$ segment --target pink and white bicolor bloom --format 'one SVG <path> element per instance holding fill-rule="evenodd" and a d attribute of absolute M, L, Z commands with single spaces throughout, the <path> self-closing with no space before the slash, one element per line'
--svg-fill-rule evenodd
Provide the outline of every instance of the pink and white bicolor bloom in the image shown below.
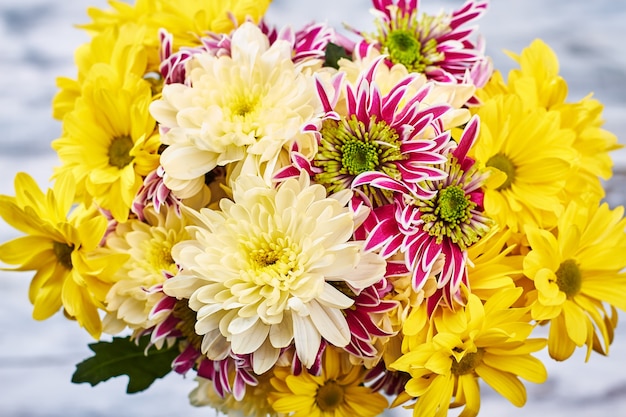
<path fill-rule="evenodd" d="M 478 87 L 484 86 L 493 70 L 491 62 L 484 54 L 484 43 L 480 37 L 476 36 L 476 26 L 466 26 L 482 16 L 489 3 L 484 0 L 469 0 L 460 8 L 450 13 L 442 13 L 438 15 L 419 14 L 419 0 L 373 0 L 373 12 L 376 18 L 377 32 L 371 33 L 355 30 L 364 40 L 356 44 L 356 50 L 364 50 L 373 45 L 386 55 L 389 64 L 403 64 L 412 72 L 424 73 L 429 79 L 445 82 L 467 82 L 468 78 Z"/>
<path fill-rule="evenodd" d="M 483 199 L 484 193 L 481 188 L 486 178 L 486 174 L 479 172 L 474 165 L 474 161 L 466 155 L 477 138 L 480 120 L 474 116 L 467 125 L 457 147 L 448 154 L 448 162 L 443 166 L 447 174 L 443 179 L 427 182 L 426 187 L 435 194 L 431 200 L 423 200 L 412 198 L 398 198 L 391 204 L 373 211 L 374 218 L 370 218 L 363 226 L 369 229 L 365 250 L 376 250 L 386 259 L 399 252 L 404 254 L 406 267 L 412 275 L 412 285 L 415 291 L 421 290 L 429 277 L 435 275 L 438 283 L 437 290 L 428 300 L 429 311 L 433 310 L 442 300 L 450 306 L 453 301 L 460 302 L 460 284 L 470 287 L 467 277 L 467 249 L 489 231 L 493 222 L 483 212 Z M 371 174 L 373 182 L 376 176 L 387 179 L 378 174 Z M 435 265 L 441 265 L 442 258 L 444 263 L 441 269 Z M 398 188 L 403 185 L 397 181 Z"/>
<path fill-rule="evenodd" d="M 418 74 L 409 74 L 401 80 L 386 94 L 382 93 L 375 81 L 376 71 L 383 66 L 383 57 L 379 57 L 365 70 L 354 84 L 345 81 L 343 72 L 338 72 L 328 84 L 316 79 L 317 92 L 325 113 L 321 122 L 308 124 L 304 131 L 313 132 L 318 139 L 318 151 L 312 159 L 304 157 L 295 146 L 291 153 L 292 165 L 280 170 L 273 179 L 279 181 L 298 176 L 302 170 L 308 172 L 314 182 L 322 184 L 332 193 L 353 188 L 375 207 L 390 203 L 393 199 L 395 192 L 407 192 L 418 198 L 431 199 L 435 193 L 422 185 L 425 181 L 445 179 L 446 173 L 440 168 L 447 160 L 445 153 L 454 144 L 448 132 L 444 130 L 445 116 L 454 109 L 447 103 L 426 105 L 422 102 L 429 94 L 434 85 L 426 83 L 414 90 Z M 368 181 L 366 174 L 376 173 L 376 181 Z"/>

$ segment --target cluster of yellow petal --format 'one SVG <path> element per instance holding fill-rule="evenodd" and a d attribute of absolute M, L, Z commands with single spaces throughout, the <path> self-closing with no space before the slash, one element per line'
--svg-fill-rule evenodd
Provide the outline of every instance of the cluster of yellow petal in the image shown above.
<path fill-rule="evenodd" d="M 411 404 L 414 416 L 428 416 L 443 417 L 448 415 L 449 408 L 464 406 L 463 416 L 472 417 L 477 415 L 480 407 L 480 394 L 479 379 L 483 380 L 496 391 L 517 406 L 522 406 L 526 400 L 526 390 L 519 378 L 536 383 L 543 383 L 547 376 L 543 363 L 530 354 L 545 347 L 545 339 L 529 338 L 534 326 L 530 322 L 529 308 L 511 308 L 522 293 L 522 288 L 511 288 L 498 291 L 484 303 L 475 294 L 470 294 L 465 306 L 455 309 L 438 309 L 428 318 L 424 308 L 414 309 L 409 319 L 414 323 L 424 323 L 416 326 L 422 330 L 410 335 L 406 333 L 403 343 L 403 356 L 391 364 L 389 368 L 408 373 L 411 377 L 405 388 L 405 392 L 396 399 L 394 406 L 417 397 L 416 403 Z"/>
<path fill-rule="evenodd" d="M 99 338 L 102 331 L 102 325 L 98 309 L 103 308 L 106 295 L 113 282 L 113 274 L 126 259 L 127 254 L 110 254 L 98 248 L 107 228 L 107 219 L 94 207 L 79 206 L 72 209 L 75 185 L 71 175 L 62 175 L 45 195 L 33 179 L 25 173 L 19 173 L 15 179 L 16 197 L 0 196 L 0 216 L 10 225 L 26 235 L 0 245 L 0 262 L 17 266 L 13 270 L 36 271 L 29 290 L 29 297 L 34 306 L 33 317 L 38 320 L 47 319 L 62 308 L 66 315 L 74 319 L 95 338 Z"/>
<path fill-rule="evenodd" d="M 274 375 L 270 381 L 273 389 L 269 394 L 269 401 L 275 411 L 282 415 L 288 415 L 294 417 L 376 417 L 388 406 L 388 402 L 383 395 L 363 385 L 366 369 L 360 366 L 356 366 L 351 363 L 346 353 L 328 346 L 323 353 L 323 365 L 320 375 L 314 375 L 305 370 L 298 375 L 294 375 L 289 367 L 275 367 Z"/>

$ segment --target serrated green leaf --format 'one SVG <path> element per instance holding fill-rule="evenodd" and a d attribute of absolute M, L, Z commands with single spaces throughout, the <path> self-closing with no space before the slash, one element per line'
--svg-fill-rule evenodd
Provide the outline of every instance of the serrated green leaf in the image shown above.
<path fill-rule="evenodd" d="M 330 67 L 337 69 L 339 68 L 338 61 L 342 58 L 351 59 L 344 48 L 331 42 L 327 46 L 325 52 L 325 66 Z"/>
<path fill-rule="evenodd" d="M 149 342 L 149 336 L 145 336 L 139 340 L 138 344 L 129 337 L 123 338 L 116 337 L 110 342 L 100 342 L 89 344 L 90 349 L 96 354 L 78 364 L 72 378 L 72 383 L 87 383 L 94 386 L 111 378 L 127 374 L 129 380 L 127 387 L 127 393 L 133 393 L 145 390 L 157 379 L 166 375 L 172 370 L 171 365 L 179 352 L 176 346 L 161 349 L 149 348 L 147 356 L 145 350 Z"/>

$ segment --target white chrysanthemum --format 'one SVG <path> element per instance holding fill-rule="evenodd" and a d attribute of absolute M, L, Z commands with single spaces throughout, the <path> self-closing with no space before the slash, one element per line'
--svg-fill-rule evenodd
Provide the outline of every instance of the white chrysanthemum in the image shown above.
<path fill-rule="evenodd" d="M 340 286 L 348 285 L 357 291 L 378 282 L 384 276 L 386 263 L 378 254 L 363 252 L 363 241 L 349 241 L 357 224 L 354 213 L 346 206 L 351 197 L 350 190 L 326 197 L 325 188 L 320 184 L 311 185 L 307 175 L 298 179 L 291 179 L 272 189 L 257 177 L 247 176 L 238 178 L 233 190 L 234 201 L 223 199 L 220 204 L 221 211 L 206 209 L 190 213 L 196 217 L 196 226 L 188 227 L 193 239 L 176 245 L 171 253 L 183 270 L 164 284 L 164 293 L 179 298 L 189 298 L 189 306 L 197 312 L 196 333 L 203 335 L 202 350 L 210 359 L 223 359 L 231 348 L 235 354 L 253 354 L 253 367 L 256 373 L 263 373 L 276 363 L 281 349 L 294 342 L 297 354 L 306 367 L 312 366 L 323 338 L 334 345 L 343 347 L 349 343 L 351 335 L 342 310 L 351 306 L 354 302 L 330 283 Z"/>
<path fill-rule="evenodd" d="M 131 220 L 118 226 L 115 232 L 107 240 L 107 246 L 115 252 L 129 254 L 130 258 L 116 274 L 117 281 L 108 292 L 106 299 L 108 315 L 105 320 L 107 333 L 115 333 L 127 325 L 132 329 L 147 329 L 157 324 L 149 315 L 154 306 L 165 295 L 160 291 L 150 291 L 152 287 L 162 284 L 165 280 L 164 272 L 174 275 L 179 271 L 170 252 L 177 242 L 188 239 L 185 220 L 177 215 L 173 207 L 163 206 L 159 215 L 150 207 L 144 211 L 147 221 Z"/>
<path fill-rule="evenodd" d="M 207 53 L 198 53 L 189 60 L 186 84 L 164 85 L 162 98 L 152 103 L 150 111 L 163 128 L 162 140 L 168 147 L 161 156 L 161 163 L 165 170 L 165 184 L 182 198 L 190 197 L 201 188 L 205 174 L 215 167 L 237 162 L 243 165 L 242 172 L 261 176 L 269 183 L 272 175 L 278 165 L 289 163 L 288 151 L 295 140 L 299 143 L 300 152 L 311 155 L 317 150 L 314 135 L 300 131 L 304 125 L 321 116 L 322 110 L 311 75 L 305 73 L 292 62 L 292 47 L 287 41 L 278 40 L 270 46 L 267 36 L 254 24 L 246 22 L 232 34 L 231 54 L 217 57 Z"/>

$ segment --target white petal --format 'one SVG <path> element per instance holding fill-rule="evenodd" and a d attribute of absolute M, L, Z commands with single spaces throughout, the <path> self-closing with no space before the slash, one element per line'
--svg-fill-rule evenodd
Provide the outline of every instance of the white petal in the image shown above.
<path fill-rule="evenodd" d="M 290 313 L 285 313 L 287 314 L 283 314 L 283 321 L 279 324 L 271 325 L 269 335 L 269 339 L 272 345 L 277 348 L 283 348 L 288 346 L 294 338 L 292 318 Z"/>
<path fill-rule="evenodd" d="M 266 341 L 257 351 L 252 354 L 253 369 L 256 374 L 260 375 L 272 368 L 276 363 L 280 354 L 281 349 L 273 347 L 269 340 Z"/>
<path fill-rule="evenodd" d="M 333 345 L 340 347 L 346 346 L 350 342 L 351 334 L 348 324 L 341 310 L 322 306 L 315 299 L 308 304 L 311 312 L 311 319 L 322 336 Z"/>
<path fill-rule="evenodd" d="M 265 341 L 269 333 L 270 326 L 258 322 L 256 325 L 252 327 L 247 331 L 243 333 L 235 335 L 232 335 L 231 342 L 231 347 L 234 354 L 247 354 L 252 353 L 258 349 Z"/>
<path fill-rule="evenodd" d="M 226 339 L 222 336 L 218 329 L 208 333 L 203 337 L 201 346 L 201 350 L 209 359 L 214 360 L 220 360 L 225 359 L 228 355 L 230 351 L 230 345 Z"/>
<path fill-rule="evenodd" d="M 296 352 L 299 358 L 305 367 L 309 368 L 314 364 L 321 341 L 321 336 L 309 316 L 301 316 L 297 314 L 292 314 L 294 338 L 295 342 Z"/>

